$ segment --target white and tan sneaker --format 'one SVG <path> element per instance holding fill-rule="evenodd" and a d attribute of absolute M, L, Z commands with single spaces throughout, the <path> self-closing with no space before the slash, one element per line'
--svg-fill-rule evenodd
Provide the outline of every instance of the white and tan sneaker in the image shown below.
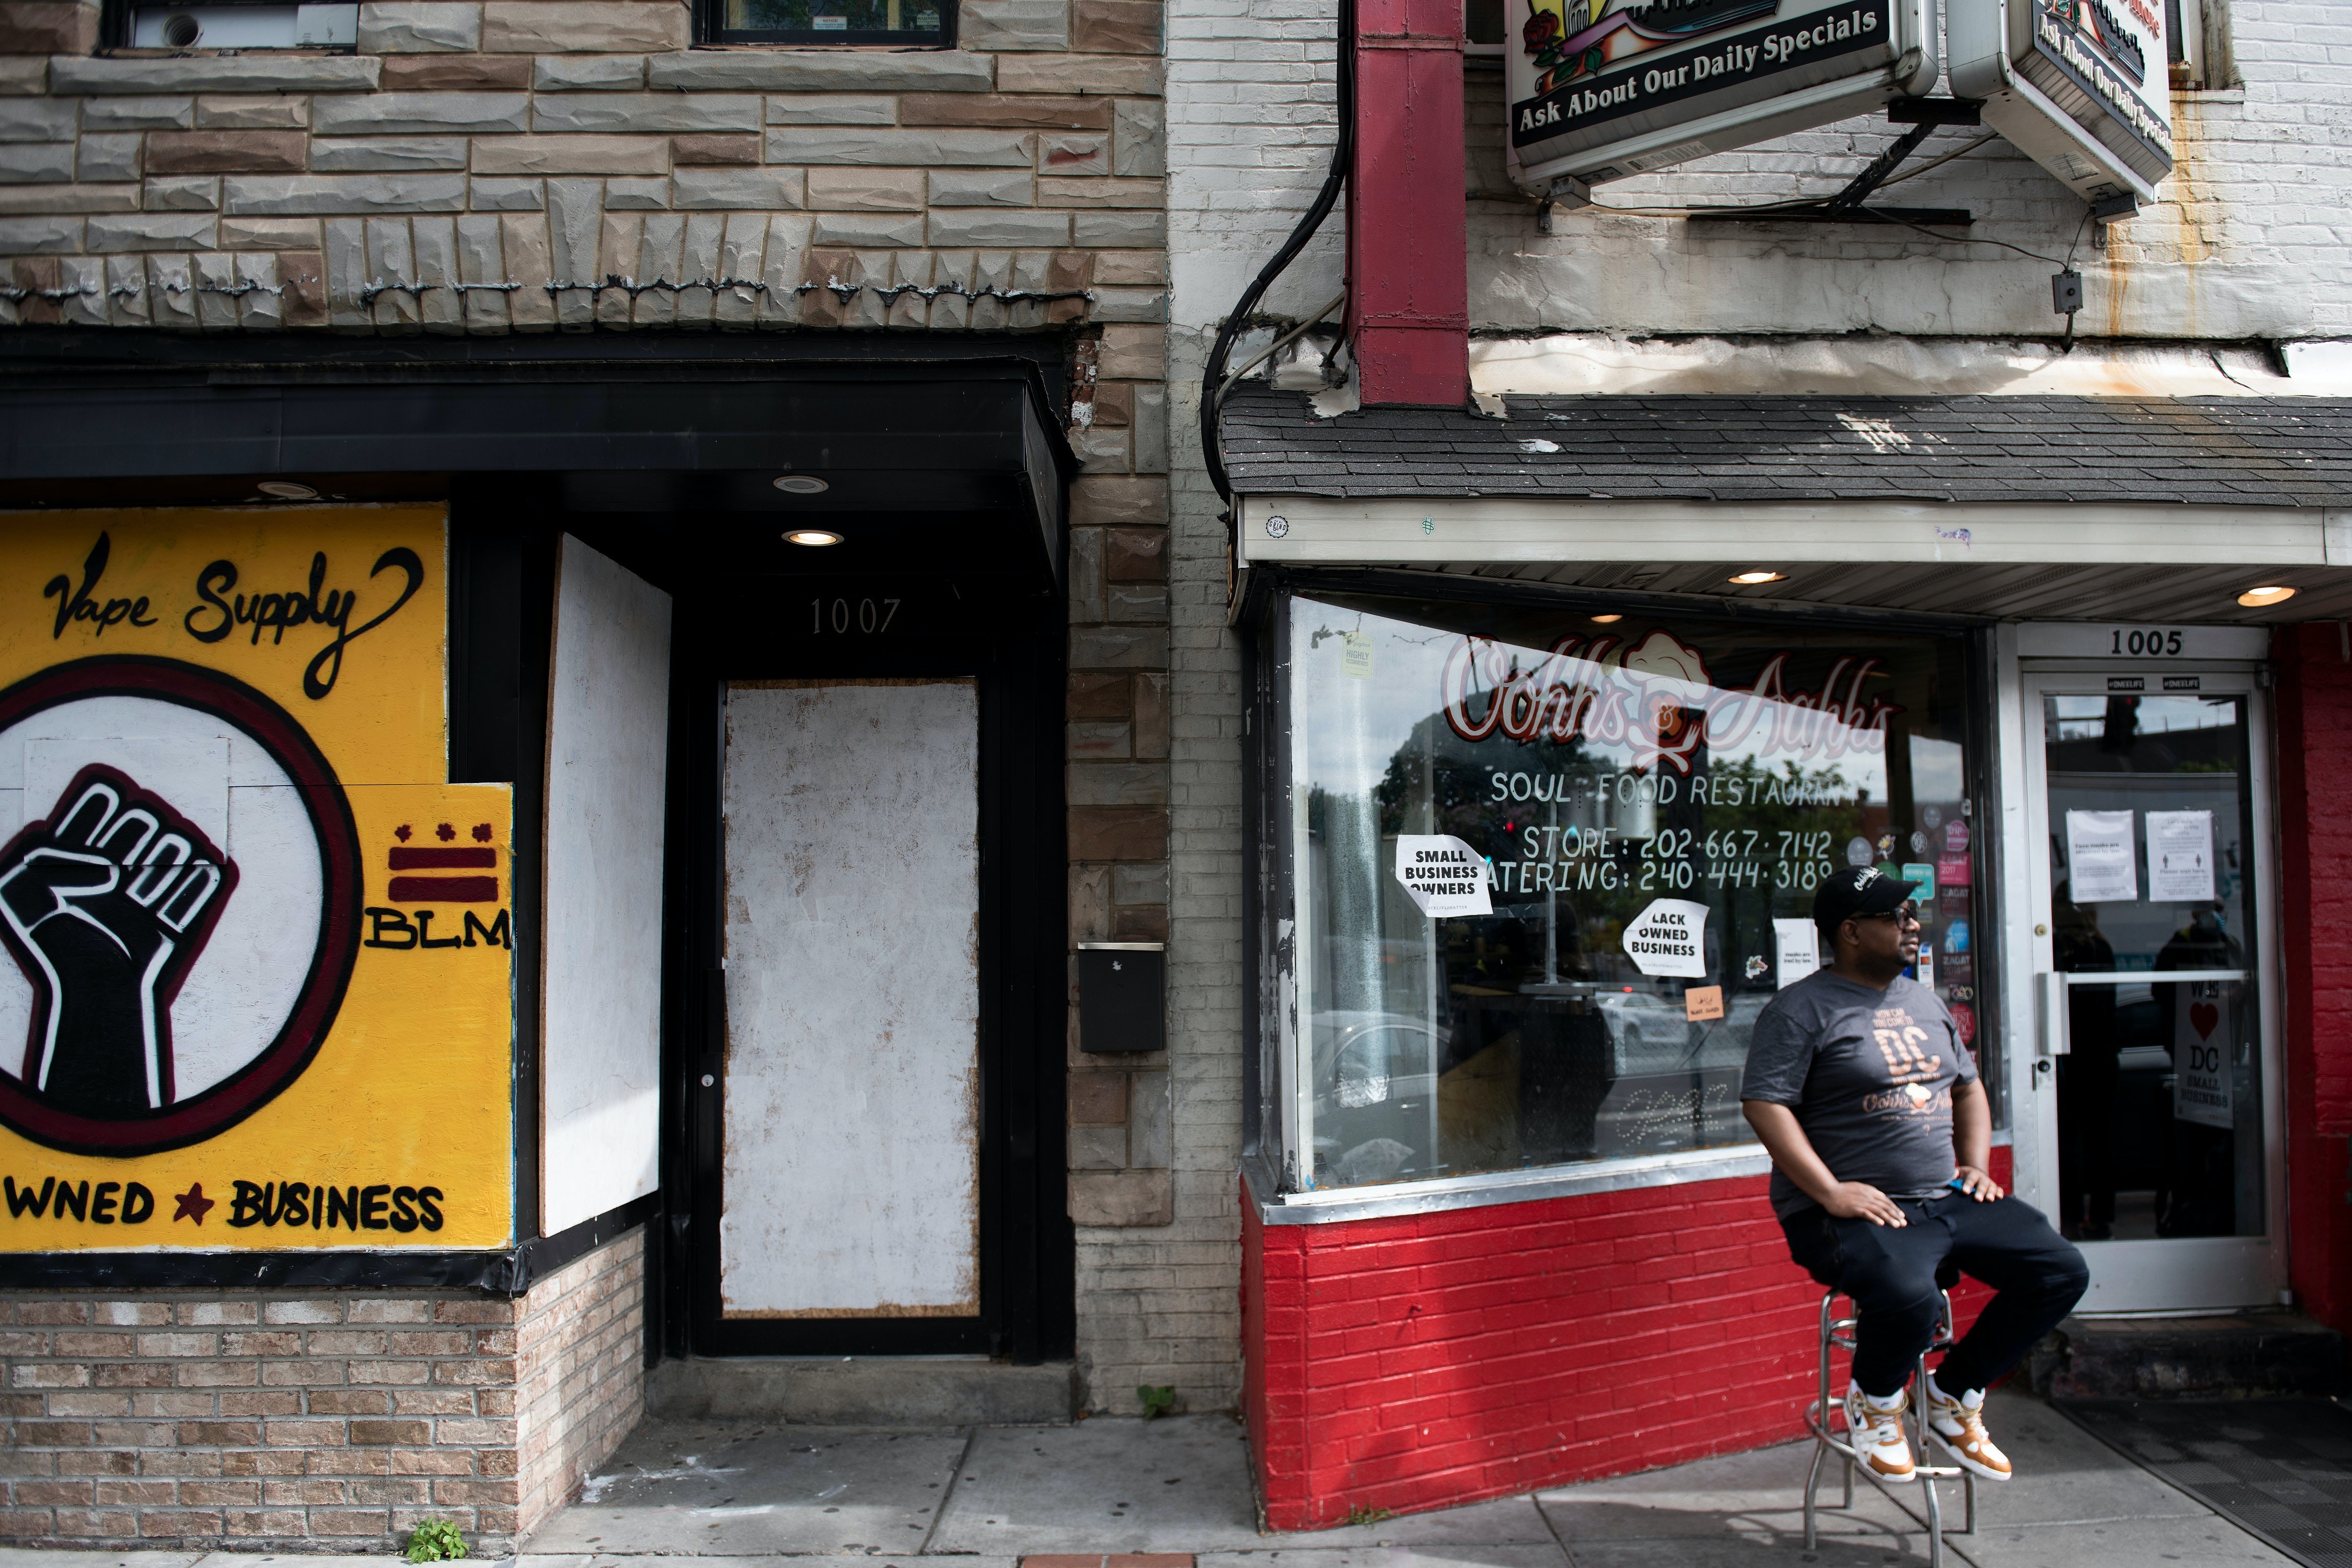
<path fill-rule="evenodd" d="M 1983 1390 L 1970 1391 L 1956 1398 L 1946 1394 L 1930 1375 L 1927 1383 L 1928 1428 L 1939 1445 L 1966 1469 L 1983 1479 L 2007 1481 L 2013 1472 L 2010 1462 L 1988 1435 L 1982 1417 Z"/>
<path fill-rule="evenodd" d="M 1880 1479 L 1898 1482 L 1915 1479 L 1915 1462 L 1901 1423 L 1906 1401 L 1899 1394 L 1892 1406 L 1882 1408 L 1855 1384 L 1851 1384 L 1844 1403 L 1848 1438 L 1856 1455 Z"/>

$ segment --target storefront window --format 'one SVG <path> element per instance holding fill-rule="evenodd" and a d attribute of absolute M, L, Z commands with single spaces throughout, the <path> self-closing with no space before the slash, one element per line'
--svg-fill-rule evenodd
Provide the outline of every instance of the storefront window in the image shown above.
<path fill-rule="evenodd" d="M 1979 843 L 1969 784 L 1967 647 L 1964 639 L 1763 620 L 1729 621 L 1579 609 L 1320 595 L 1290 600 L 1288 643 L 1298 1055 L 1289 1118 L 1293 1179 L 1314 1187 L 1348 1186 L 1703 1149 L 1749 1142 L 1737 1093 L 1752 1020 L 1777 990 L 1813 968 L 1812 889 L 1833 867 L 1869 862 L 1918 881 L 1928 933 L 1917 977 L 1935 986 L 1978 1050 L 1987 1039 L 1972 950 Z"/>

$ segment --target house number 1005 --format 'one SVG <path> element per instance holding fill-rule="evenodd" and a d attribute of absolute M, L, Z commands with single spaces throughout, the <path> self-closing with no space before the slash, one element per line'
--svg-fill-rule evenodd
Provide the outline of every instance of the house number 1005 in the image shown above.
<path fill-rule="evenodd" d="M 845 635 L 853 630 L 868 635 L 887 632 L 902 600 L 896 598 L 866 598 L 854 602 L 843 597 L 827 601 L 820 597 L 812 599 L 812 635 Z"/>
<path fill-rule="evenodd" d="M 2178 656 L 2182 652 L 2183 635 L 2179 629 L 2166 630 L 2156 628 L 2126 630 L 2113 628 L 2111 655 L 2150 656 Z"/>

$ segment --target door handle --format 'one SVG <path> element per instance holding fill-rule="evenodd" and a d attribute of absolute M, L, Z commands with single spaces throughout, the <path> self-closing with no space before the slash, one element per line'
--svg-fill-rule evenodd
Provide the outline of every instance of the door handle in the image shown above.
<path fill-rule="evenodd" d="M 2066 974 L 2053 972 L 2036 974 L 2037 1026 L 2037 1056 L 2046 1058 L 2069 1055 L 2071 1047 Z"/>

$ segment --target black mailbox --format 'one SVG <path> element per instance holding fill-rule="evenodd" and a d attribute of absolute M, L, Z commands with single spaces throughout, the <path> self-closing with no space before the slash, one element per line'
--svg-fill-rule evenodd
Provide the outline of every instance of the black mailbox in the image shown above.
<path fill-rule="evenodd" d="M 1165 947 L 1160 942 L 1078 943 L 1080 1049 L 1087 1054 L 1155 1052 L 1164 1048 Z"/>

